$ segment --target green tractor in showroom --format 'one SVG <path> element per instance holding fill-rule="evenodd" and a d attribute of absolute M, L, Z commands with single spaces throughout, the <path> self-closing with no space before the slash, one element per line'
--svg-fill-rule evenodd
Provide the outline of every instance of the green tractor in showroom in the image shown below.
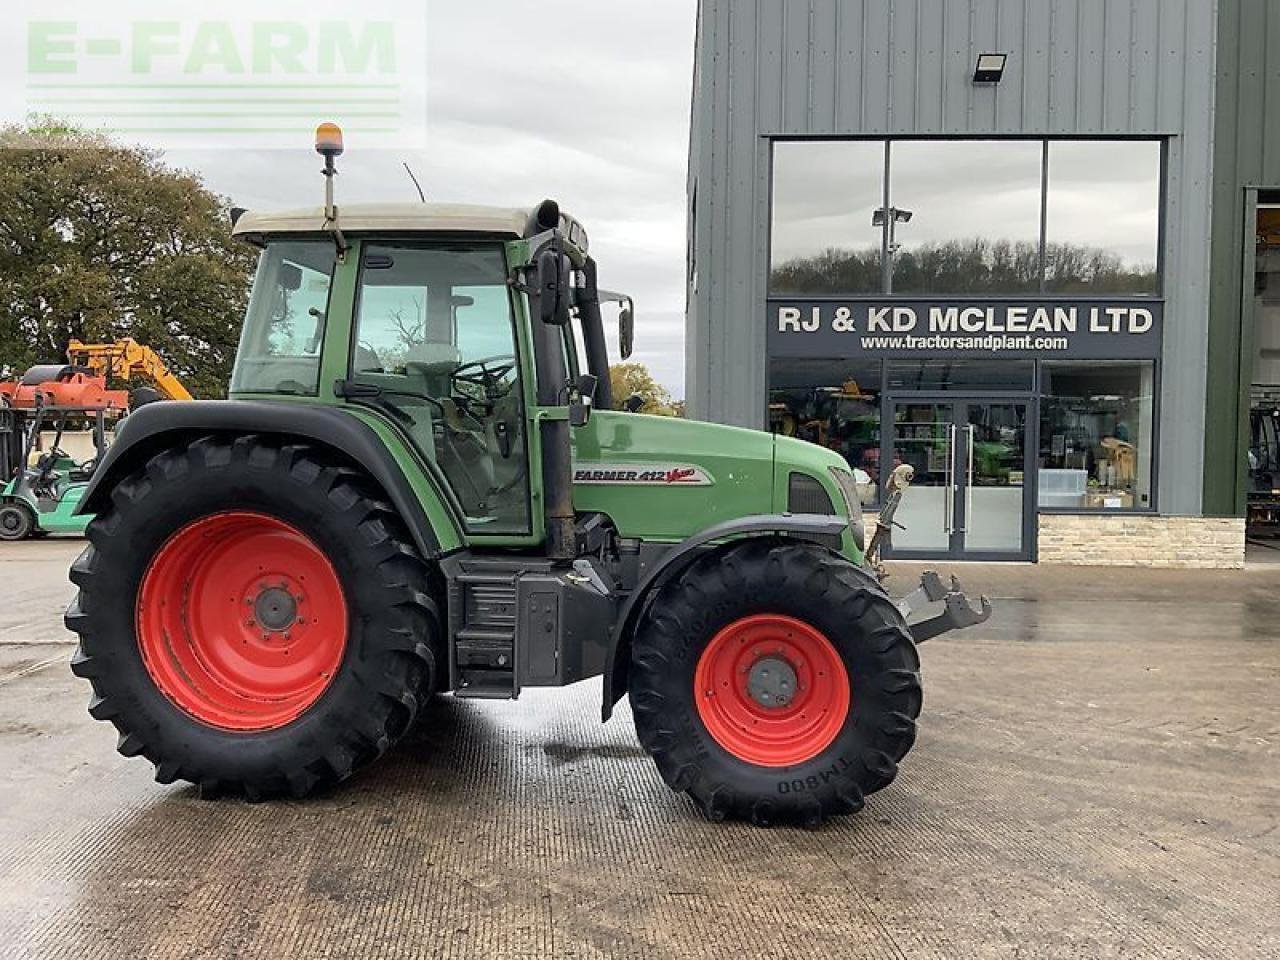
<path fill-rule="evenodd" d="M 908 603 L 891 600 L 863 564 L 863 519 L 854 480 L 840 456 L 812 444 L 761 432 L 613 410 L 601 303 L 619 302 L 620 355 L 629 355 L 633 324 L 629 299 L 599 290 L 584 228 L 549 200 L 530 211 L 419 204 L 334 208 L 331 182 L 341 134 L 322 127 L 316 148 L 326 157 L 326 206 L 274 215 L 237 212 L 234 233 L 262 250 L 227 401 L 146 405 L 126 421 L 83 499 L 90 544 L 70 571 L 79 593 L 65 620 L 81 640 L 71 668 L 93 686 L 89 713 L 118 727 L 120 753 L 150 759 L 162 784 L 184 778 L 215 794 L 302 796 L 347 778 L 403 737 L 434 693 L 511 700 L 527 687 L 561 686 L 602 675 L 604 720 L 628 694 L 639 738 L 671 788 L 689 793 L 708 817 L 809 823 L 860 809 L 866 795 L 889 784 L 914 741 L 922 697 L 916 642 L 988 616 L 929 575 Z M 940 602 L 940 615 L 909 628 L 912 603 Z"/>

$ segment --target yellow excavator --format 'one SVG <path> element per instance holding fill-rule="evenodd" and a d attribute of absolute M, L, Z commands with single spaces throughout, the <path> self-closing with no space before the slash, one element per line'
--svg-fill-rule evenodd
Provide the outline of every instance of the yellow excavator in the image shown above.
<path fill-rule="evenodd" d="M 146 398 L 188 401 L 193 399 L 192 395 L 152 349 L 127 337 L 112 343 L 98 344 L 86 344 L 76 340 L 69 341 L 68 358 L 72 365 L 91 369 L 98 376 L 126 381 L 146 380 L 155 392 L 155 396 Z"/>

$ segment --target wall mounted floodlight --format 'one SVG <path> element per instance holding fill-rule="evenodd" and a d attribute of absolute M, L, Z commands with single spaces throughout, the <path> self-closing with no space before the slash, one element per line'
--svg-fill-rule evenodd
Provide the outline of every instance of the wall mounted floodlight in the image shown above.
<path fill-rule="evenodd" d="M 999 53 L 985 53 L 979 55 L 972 81 L 977 84 L 998 84 L 1001 80 L 1006 66 L 1007 54 Z"/>

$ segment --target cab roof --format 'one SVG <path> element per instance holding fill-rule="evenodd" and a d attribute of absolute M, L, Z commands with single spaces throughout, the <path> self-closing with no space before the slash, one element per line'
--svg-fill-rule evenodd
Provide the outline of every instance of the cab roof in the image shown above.
<path fill-rule="evenodd" d="M 458 204 L 389 203 L 338 205 L 338 225 L 344 233 L 432 232 L 453 233 L 478 233 L 518 238 L 523 236 L 529 219 L 529 211 L 525 209 Z M 286 233 L 318 233 L 324 229 L 324 207 L 316 207 L 261 213 L 249 211 L 243 213 L 233 227 L 233 235 L 248 239 L 258 235 Z"/>

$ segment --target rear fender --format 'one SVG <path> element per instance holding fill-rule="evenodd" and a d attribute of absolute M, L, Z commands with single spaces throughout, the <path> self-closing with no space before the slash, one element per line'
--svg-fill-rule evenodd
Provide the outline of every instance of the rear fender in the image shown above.
<path fill-rule="evenodd" d="M 457 529 L 438 530 L 433 525 L 417 493 L 391 451 L 370 425 L 340 408 L 300 403 L 275 403 L 268 401 L 229 400 L 147 404 L 131 413 L 120 425 L 114 442 L 100 462 L 79 505 L 79 514 L 96 513 L 108 504 L 112 488 L 162 449 L 207 434 L 252 434 L 300 440 L 335 453 L 363 471 L 378 484 L 409 529 L 415 544 L 424 557 L 435 558 L 460 543 Z"/>
<path fill-rule="evenodd" d="M 709 551 L 727 548 L 739 540 L 757 536 L 785 535 L 829 545 L 834 537 L 837 541 L 848 527 L 848 517 L 810 514 L 780 514 L 743 517 L 714 525 L 674 546 L 649 571 L 623 604 L 613 630 L 606 656 L 603 683 L 602 721 L 608 721 L 614 707 L 627 690 L 632 636 L 650 602 L 664 585 L 682 573 Z"/>

